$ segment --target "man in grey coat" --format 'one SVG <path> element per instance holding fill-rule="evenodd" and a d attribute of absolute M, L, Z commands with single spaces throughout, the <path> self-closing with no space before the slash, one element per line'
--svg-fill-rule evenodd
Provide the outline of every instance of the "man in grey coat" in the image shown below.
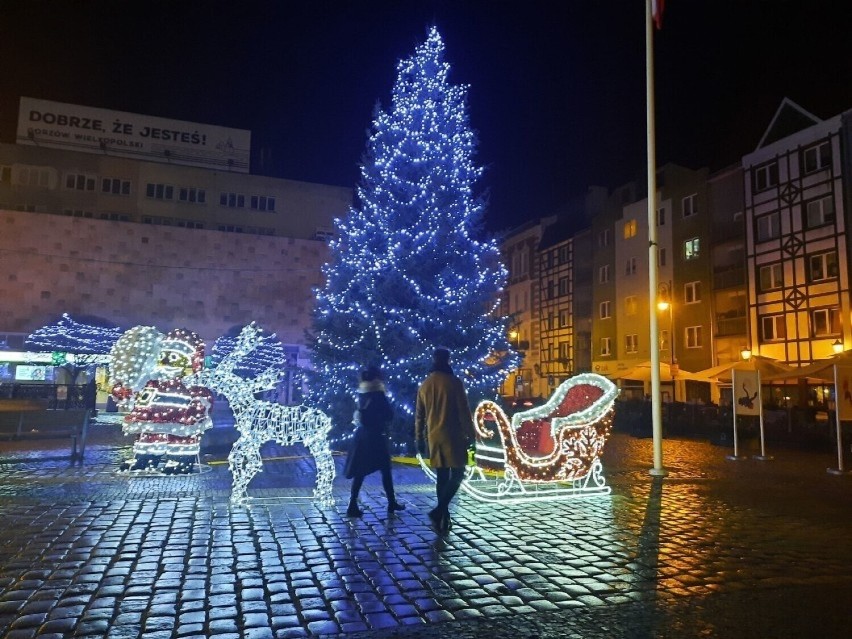
<path fill-rule="evenodd" d="M 430 373 L 418 389 L 415 416 L 415 434 L 418 450 L 422 455 L 428 437 L 430 463 L 437 476 L 437 506 L 429 512 L 429 517 L 436 529 L 442 533 L 448 532 L 451 526 L 449 505 L 459 488 L 464 477 L 468 448 L 476 437 L 466 393 L 461 380 L 454 375 L 449 363 L 451 354 L 447 348 L 437 348 L 433 354 L 433 365 Z"/>

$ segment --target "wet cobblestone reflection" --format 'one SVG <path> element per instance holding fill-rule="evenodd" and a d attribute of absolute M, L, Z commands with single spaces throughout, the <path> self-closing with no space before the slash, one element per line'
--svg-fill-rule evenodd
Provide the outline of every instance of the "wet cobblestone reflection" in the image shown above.
<path fill-rule="evenodd" d="M 441 539 L 427 524 L 434 491 L 418 468 L 395 465 L 399 495 L 409 508 L 388 519 L 378 477 L 365 483 L 365 517 L 356 521 L 344 517 L 349 482 L 335 482 L 336 507 L 319 510 L 310 500 L 314 473 L 310 461 L 293 455 L 293 449 L 266 451 L 272 457 L 250 487 L 251 507 L 229 506 L 230 476 L 227 466 L 209 458 L 206 472 L 190 476 L 128 476 L 114 471 L 127 446 L 121 437 L 105 433 L 94 437 L 83 465 L 59 459 L 36 460 L 30 452 L 6 448 L 0 455 L 0 636 L 167 637 L 444 636 L 513 636 L 522 629 L 540 636 L 654 636 L 655 624 L 664 623 L 669 636 L 731 636 L 712 606 L 747 592 L 757 600 L 796 590 L 852 592 L 852 484 L 827 476 L 822 456 L 779 452 L 773 464 L 726 462 L 724 450 L 697 442 L 666 442 L 667 479 L 653 481 L 648 475 L 650 441 L 614 435 L 603 461 L 613 495 L 559 503 L 501 506 L 460 499 L 450 535 Z M 618 634 L 629 617 L 640 634 Z M 687 609 L 692 626 L 684 626 L 675 612 Z M 849 620 L 848 610 L 838 608 L 835 623 Z"/>

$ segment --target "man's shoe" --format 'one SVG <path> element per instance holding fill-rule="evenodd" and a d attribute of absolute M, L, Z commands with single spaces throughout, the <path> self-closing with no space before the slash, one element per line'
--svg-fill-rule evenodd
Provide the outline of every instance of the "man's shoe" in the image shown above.
<path fill-rule="evenodd" d="M 439 531 L 442 535 L 447 535 L 452 528 L 452 521 L 449 514 L 446 514 L 442 519 L 440 524 Z"/>
<path fill-rule="evenodd" d="M 387 510 L 388 515 L 392 515 L 396 511 L 403 511 L 407 507 L 403 504 L 393 501 L 389 502 Z"/>
<path fill-rule="evenodd" d="M 428 516 L 434 528 L 438 531 L 440 531 L 442 526 L 442 516 L 436 507 L 428 512 Z"/>

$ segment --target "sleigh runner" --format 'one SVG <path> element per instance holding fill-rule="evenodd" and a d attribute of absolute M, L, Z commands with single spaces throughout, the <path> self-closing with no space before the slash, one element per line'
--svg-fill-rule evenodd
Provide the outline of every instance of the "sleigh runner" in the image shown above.
<path fill-rule="evenodd" d="M 571 378 L 560 385 L 544 405 L 514 414 L 510 420 L 501 407 L 491 401 L 483 401 L 477 406 L 474 418 L 477 440 L 474 464 L 469 466 L 461 490 L 482 501 L 521 502 L 563 499 L 611 493 L 602 474 L 601 456 L 612 426 L 612 409 L 619 390 L 607 379 L 596 374 L 586 373 Z M 434 480 L 434 474 L 421 457 L 421 466 Z"/>

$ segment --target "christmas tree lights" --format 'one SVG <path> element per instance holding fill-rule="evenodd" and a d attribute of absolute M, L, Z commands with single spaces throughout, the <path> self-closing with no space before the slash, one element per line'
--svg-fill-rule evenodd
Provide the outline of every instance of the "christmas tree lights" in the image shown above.
<path fill-rule="evenodd" d="M 271 440 L 283 445 L 304 444 L 314 458 L 317 471 L 317 481 L 314 497 L 321 506 L 333 504 L 332 490 L 335 468 L 327 438 L 331 425 L 330 419 L 322 411 L 304 406 L 286 406 L 256 399 L 253 394 L 273 388 L 278 378 L 278 370 L 271 368 L 254 378 L 246 379 L 237 375 L 235 370 L 246 367 L 247 358 L 263 341 L 262 330 L 253 323 L 242 329 L 229 353 L 221 358 L 215 366 L 192 375 L 189 379 L 191 383 L 204 386 L 225 397 L 234 415 L 235 425 L 240 435 L 229 456 L 229 464 L 233 477 L 231 501 L 241 505 L 248 500 L 247 489 L 250 480 L 262 469 L 261 446 Z"/>
<path fill-rule="evenodd" d="M 483 213 L 483 203 L 474 193 L 474 186 L 483 171 L 474 164 L 476 141 L 466 112 L 466 87 L 448 83 L 449 65 L 444 60 L 444 43 L 434 27 L 412 56 L 399 62 L 389 110 L 376 112 L 357 191 L 358 203 L 345 219 L 336 220 L 337 239 L 331 241 L 332 260 L 324 266 L 325 286 L 318 291 L 311 346 L 315 373 L 308 391 L 312 403 L 328 408 L 339 423 L 349 424 L 359 369 L 371 363 L 382 368 L 389 398 L 400 412 L 391 431 L 392 439 L 412 441 L 411 420 L 418 385 L 430 370 L 432 350 L 439 345 L 451 349 L 453 364 L 472 398 L 491 397 L 517 359 L 506 340 L 506 319 L 495 315 L 507 276 L 495 241 L 476 240 Z"/>

